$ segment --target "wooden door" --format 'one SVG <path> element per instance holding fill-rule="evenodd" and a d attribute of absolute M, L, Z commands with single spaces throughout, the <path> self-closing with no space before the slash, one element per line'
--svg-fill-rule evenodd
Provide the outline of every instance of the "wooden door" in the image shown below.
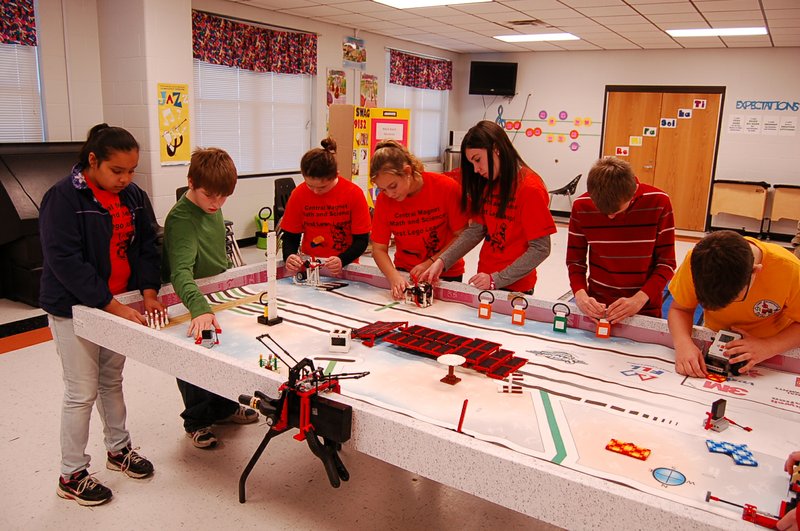
<path fill-rule="evenodd" d="M 657 162 L 654 185 L 669 194 L 673 205 L 676 228 L 701 232 L 705 229 L 706 215 L 709 199 L 715 152 L 721 96 L 720 94 L 695 94 L 672 93 L 663 95 L 662 110 L 663 117 L 677 117 L 676 128 L 661 128 L 656 157 Z M 693 109 L 693 101 L 705 101 L 705 109 Z M 679 114 L 691 110 L 691 118 L 678 118 Z"/>
<path fill-rule="evenodd" d="M 713 175 L 721 109 L 724 88 L 706 87 L 695 92 L 683 87 L 607 87 L 602 156 L 614 155 L 630 162 L 639 181 L 656 186 L 670 195 L 674 211 L 676 228 L 697 231 L 705 231 L 711 180 Z M 619 155 L 618 149 L 627 149 L 627 155 Z M 655 136 L 648 136 L 645 130 L 652 133 L 655 126 Z"/>
<path fill-rule="evenodd" d="M 627 148 L 629 155 L 620 157 L 630 163 L 638 179 L 642 182 L 653 185 L 655 176 L 655 163 L 658 140 L 657 136 L 644 136 L 645 128 L 655 129 L 657 133 L 662 103 L 662 93 L 658 92 L 643 93 L 639 92 L 608 92 L 607 97 L 606 127 L 604 133 L 603 156 L 617 156 L 617 148 Z M 636 136 L 641 144 L 636 146 Z M 635 137 L 633 143 L 631 137 Z"/>

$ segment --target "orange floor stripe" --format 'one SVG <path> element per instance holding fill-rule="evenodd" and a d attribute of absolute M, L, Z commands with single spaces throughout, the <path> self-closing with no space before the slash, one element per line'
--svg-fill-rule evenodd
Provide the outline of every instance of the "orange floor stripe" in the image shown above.
<path fill-rule="evenodd" d="M 51 332 L 49 327 L 45 327 L 34 330 L 10 336 L 0 339 L 0 354 L 2 354 L 41 343 L 52 340 Z"/>

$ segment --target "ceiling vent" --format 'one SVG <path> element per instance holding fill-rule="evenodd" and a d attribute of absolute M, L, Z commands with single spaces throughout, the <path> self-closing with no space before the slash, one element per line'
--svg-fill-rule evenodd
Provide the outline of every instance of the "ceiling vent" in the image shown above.
<path fill-rule="evenodd" d="M 526 19 L 522 20 L 518 20 L 506 22 L 508 26 L 519 27 L 523 26 L 536 27 L 553 27 L 543 21 L 538 19 Z"/>

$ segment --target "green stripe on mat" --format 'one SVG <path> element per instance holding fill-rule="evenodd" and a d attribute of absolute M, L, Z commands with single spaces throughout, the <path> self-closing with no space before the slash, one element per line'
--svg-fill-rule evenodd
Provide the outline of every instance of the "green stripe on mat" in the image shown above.
<path fill-rule="evenodd" d="M 556 455 L 550 460 L 559 465 L 566 457 L 566 452 L 557 422 L 556 421 L 551 403 L 549 398 L 549 394 L 544 391 L 540 390 L 540 395 L 546 414 L 551 433 L 556 449 Z"/>

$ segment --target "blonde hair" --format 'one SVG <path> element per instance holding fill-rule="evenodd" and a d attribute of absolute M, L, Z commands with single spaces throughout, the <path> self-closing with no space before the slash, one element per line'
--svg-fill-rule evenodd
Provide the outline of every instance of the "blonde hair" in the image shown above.
<path fill-rule="evenodd" d="M 380 172 L 389 172 L 398 175 L 402 174 L 405 165 L 409 165 L 412 169 L 413 174 L 421 175 L 424 170 L 422 162 L 409 152 L 406 147 L 394 140 L 385 140 L 378 143 L 371 159 L 370 168 L 370 177 L 374 179 Z"/>

